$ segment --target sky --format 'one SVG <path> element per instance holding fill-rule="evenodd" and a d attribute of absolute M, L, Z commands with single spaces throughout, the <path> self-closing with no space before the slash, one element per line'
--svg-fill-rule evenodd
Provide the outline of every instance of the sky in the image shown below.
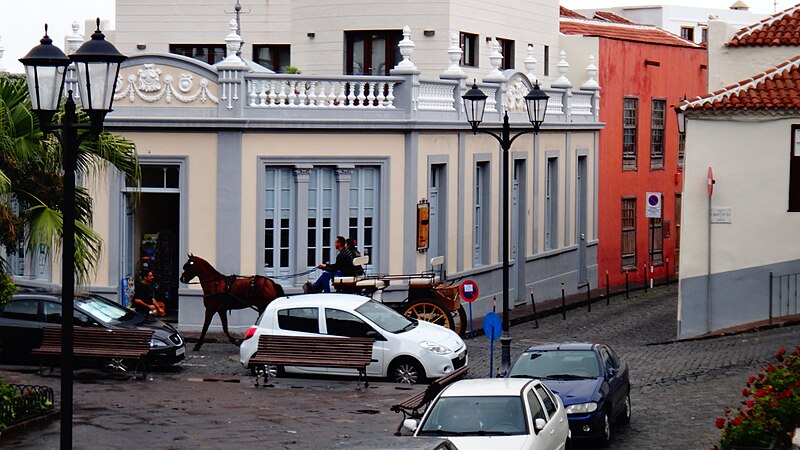
<path fill-rule="evenodd" d="M 103 20 L 109 20 L 113 26 L 114 22 L 115 0 L 27 0 L 20 2 L 9 0 L 0 0 L 0 5 L 3 11 L 0 15 L 0 48 L 5 49 L 0 61 L 0 70 L 4 69 L 13 73 L 23 73 L 23 68 L 18 59 L 26 55 L 31 48 L 38 44 L 44 33 L 44 23 L 49 25 L 49 34 L 55 44 L 64 50 L 64 38 L 71 33 L 71 24 L 76 20 L 80 25 L 79 33 L 86 35 L 84 24 L 86 20 L 99 17 Z M 597 8 L 613 6 L 623 6 L 665 4 L 727 9 L 735 0 L 639 0 L 561 0 L 562 5 L 571 9 Z M 800 0 L 744 0 L 751 8 L 751 12 L 770 14 L 776 11 L 780 11 L 797 4 Z M 244 7 L 251 0 L 239 0 Z M 236 0 L 219 0 L 233 4 Z"/>

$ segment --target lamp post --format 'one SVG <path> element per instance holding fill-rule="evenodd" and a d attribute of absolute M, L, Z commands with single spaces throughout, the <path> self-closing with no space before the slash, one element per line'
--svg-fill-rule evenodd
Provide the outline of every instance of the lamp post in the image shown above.
<path fill-rule="evenodd" d="M 97 18 L 97 29 L 88 41 L 69 57 L 53 44 L 47 33 L 47 25 L 45 25 L 45 35 L 35 47 L 19 61 L 24 65 L 33 109 L 39 120 L 40 127 L 45 134 L 52 133 L 62 146 L 63 186 L 62 303 L 61 408 L 61 449 L 72 449 L 73 346 L 74 342 L 74 331 L 72 318 L 74 314 L 75 228 L 75 172 L 77 164 L 77 150 L 82 140 L 91 134 L 96 135 L 102 132 L 104 119 L 111 107 L 120 64 L 127 58 L 106 40 L 99 27 L 101 21 Z M 72 62 L 76 64 L 82 108 L 89 116 L 91 124 L 80 123 L 71 89 L 67 94 L 62 121 L 58 123 L 52 120 L 60 107 L 67 69 Z M 78 130 L 89 130 L 80 135 Z"/>
<path fill-rule="evenodd" d="M 474 81 L 472 88 L 462 96 L 467 120 L 471 126 L 473 134 L 482 133 L 492 135 L 499 143 L 502 150 L 502 213 L 503 217 L 502 240 L 502 296 L 503 312 L 502 319 L 501 352 L 501 372 L 507 372 L 510 366 L 510 347 L 511 339 L 509 329 L 509 229 L 510 224 L 509 213 L 509 184 L 508 180 L 509 166 L 509 151 L 512 144 L 519 136 L 529 133 L 538 134 L 546 114 L 546 108 L 549 96 L 540 89 L 537 82 L 524 98 L 528 117 L 534 128 L 521 131 L 512 136 L 507 111 L 505 112 L 501 132 L 497 133 L 478 129 L 483 119 L 487 95 L 478 88 Z"/>

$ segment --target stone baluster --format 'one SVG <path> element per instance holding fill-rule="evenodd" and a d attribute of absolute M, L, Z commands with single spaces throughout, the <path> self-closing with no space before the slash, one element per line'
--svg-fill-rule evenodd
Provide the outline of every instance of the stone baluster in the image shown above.
<path fill-rule="evenodd" d="M 372 107 L 374 107 L 376 97 L 374 92 L 378 83 L 370 82 L 372 83 L 367 83 L 368 89 L 367 102 L 367 106 Z"/>
<path fill-rule="evenodd" d="M 386 106 L 385 102 L 386 100 L 386 96 L 384 93 L 386 89 L 386 83 L 377 83 L 377 93 L 378 91 L 377 100 L 377 107 L 380 108 L 385 108 Z"/>
<path fill-rule="evenodd" d="M 278 82 L 279 86 L 280 86 L 280 90 L 278 94 L 278 105 L 282 106 L 286 104 L 286 100 L 288 96 L 286 92 L 286 83 L 282 82 Z"/>
<path fill-rule="evenodd" d="M 269 106 L 273 106 L 277 104 L 278 97 L 277 90 L 277 82 L 273 80 L 269 82 Z"/>
<path fill-rule="evenodd" d="M 339 91 L 335 98 L 337 103 L 338 107 L 342 107 L 342 108 L 347 106 L 346 102 L 347 98 L 346 92 L 348 83 L 344 82 L 339 82 Z"/>
<path fill-rule="evenodd" d="M 457 79 L 466 78 L 466 75 L 459 63 L 463 55 L 463 51 L 459 44 L 459 37 L 458 33 L 452 33 L 450 40 L 450 45 L 447 51 L 449 61 L 449 65 L 445 71 L 439 77 L 443 79 Z"/>
<path fill-rule="evenodd" d="M 366 97 L 365 92 L 367 83 L 363 81 L 362 81 L 358 83 L 358 85 L 359 89 L 357 98 L 358 100 L 358 106 L 362 107 L 366 106 L 366 101 L 365 103 Z"/>
<path fill-rule="evenodd" d="M 500 82 L 504 81 L 504 78 L 500 68 L 502 64 L 503 57 L 500 45 L 496 38 L 492 38 L 491 45 L 492 51 L 489 55 L 489 59 L 492 67 L 488 75 L 484 79 L 484 81 L 495 82 Z"/>
<path fill-rule="evenodd" d="M 523 61 L 527 76 L 530 82 L 534 84 L 538 84 L 539 82 L 538 78 L 534 75 L 534 69 L 537 62 L 536 58 L 534 56 L 534 50 L 533 45 L 529 44 L 527 47 L 527 53 L 526 57 Z"/>
<path fill-rule="evenodd" d="M 297 106 L 297 90 L 298 82 L 293 80 L 287 82 L 288 84 L 288 88 L 289 92 L 288 97 L 288 106 L 293 107 Z"/>
<path fill-rule="evenodd" d="M 394 70 L 409 71 L 416 71 L 417 68 L 410 58 L 412 56 L 415 45 L 411 38 L 411 29 L 407 24 L 403 29 L 403 39 L 398 44 L 399 50 L 403 58 L 395 67 Z"/>
<path fill-rule="evenodd" d="M 557 69 L 559 72 L 559 77 L 551 85 L 551 87 L 564 89 L 562 104 L 563 112 L 565 116 L 565 119 L 568 123 L 571 119 L 571 113 L 570 100 L 572 96 L 572 84 L 566 75 L 570 66 L 566 59 L 566 51 L 561 50 L 560 55 L 560 59 L 557 65 Z"/>
<path fill-rule="evenodd" d="M 592 90 L 601 89 L 596 79 L 598 72 L 598 68 L 595 64 L 595 59 L 594 55 L 589 55 L 589 63 L 586 68 L 587 80 L 581 87 L 581 89 L 588 90 Z"/>
<path fill-rule="evenodd" d="M 395 96 L 394 96 L 393 92 L 395 84 L 394 82 L 390 82 L 388 85 L 388 92 L 386 96 L 386 104 L 387 108 L 393 109 L 395 108 L 394 103 Z"/>
<path fill-rule="evenodd" d="M 318 105 L 318 101 L 316 93 L 316 89 L 318 84 L 318 82 L 309 82 L 308 95 L 307 93 L 308 102 L 308 106 L 316 106 Z"/>
<path fill-rule="evenodd" d="M 350 108 L 355 106 L 356 94 L 357 85 L 354 83 L 348 83 L 349 88 L 348 91 L 349 91 L 347 97 L 347 104 Z"/>

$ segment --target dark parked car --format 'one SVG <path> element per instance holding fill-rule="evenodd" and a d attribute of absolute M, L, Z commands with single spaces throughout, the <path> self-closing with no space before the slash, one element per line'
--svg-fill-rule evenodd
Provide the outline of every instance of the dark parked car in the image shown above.
<path fill-rule="evenodd" d="M 99 295 L 91 294 L 75 294 L 74 326 L 113 328 L 139 328 L 154 330 L 147 362 L 151 366 L 164 366 L 176 363 L 185 358 L 185 343 L 179 332 L 169 324 L 123 307 L 117 303 Z M 0 305 L 0 359 L 7 361 L 31 361 L 30 351 L 41 346 L 42 330 L 45 326 L 56 326 L 62 323 L 61 294 L 32 292 L 16 294 L 6 305 Z"/>
<path fill-rule="evenodd" d="M 541 379 L 549 388 L 561 398 L 565 406 L 573 439 L 596 439 L 603 445 L 608 445 L 611 438 L 611 426 L 614 421 L 629 423 L 631 416 L 630 385 L 628 367 L 608 345 L 595 343 L 565 343 L 533 346 L 522 353 L 509 370 L 509 377 L 525 377 Z"/>

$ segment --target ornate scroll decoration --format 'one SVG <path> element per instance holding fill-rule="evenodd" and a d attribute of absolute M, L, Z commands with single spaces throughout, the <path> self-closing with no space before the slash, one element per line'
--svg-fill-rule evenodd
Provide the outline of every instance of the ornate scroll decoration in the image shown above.
<path fill-rule="evenodd" d="M 114 97 L 115 101 L 127 97 L 130 103 L 135 102 L 137 97 L 148 103 L 154 103 L 163 99 L 166 103 L 172 103 L 173 98 L 183 103 L 190 103 L 197 101 L 205 104 L 207 100 L 218 105 L 219 101 L 209 90 L 209 81 L 204 78 L 199 79 L 199 86 L 195 92 L 191 93 L 194 87 L 195 82 L 192 74 L 183 73 L 179 74 L 179 78 L 175 84 L 172 75 L 166 75 L 161 82 L 161 69 L 150 63 L 144 65 L 136 74 L 130 73 L 125 84 L 120 76 L 117 81 L 117 87 Z"/>

